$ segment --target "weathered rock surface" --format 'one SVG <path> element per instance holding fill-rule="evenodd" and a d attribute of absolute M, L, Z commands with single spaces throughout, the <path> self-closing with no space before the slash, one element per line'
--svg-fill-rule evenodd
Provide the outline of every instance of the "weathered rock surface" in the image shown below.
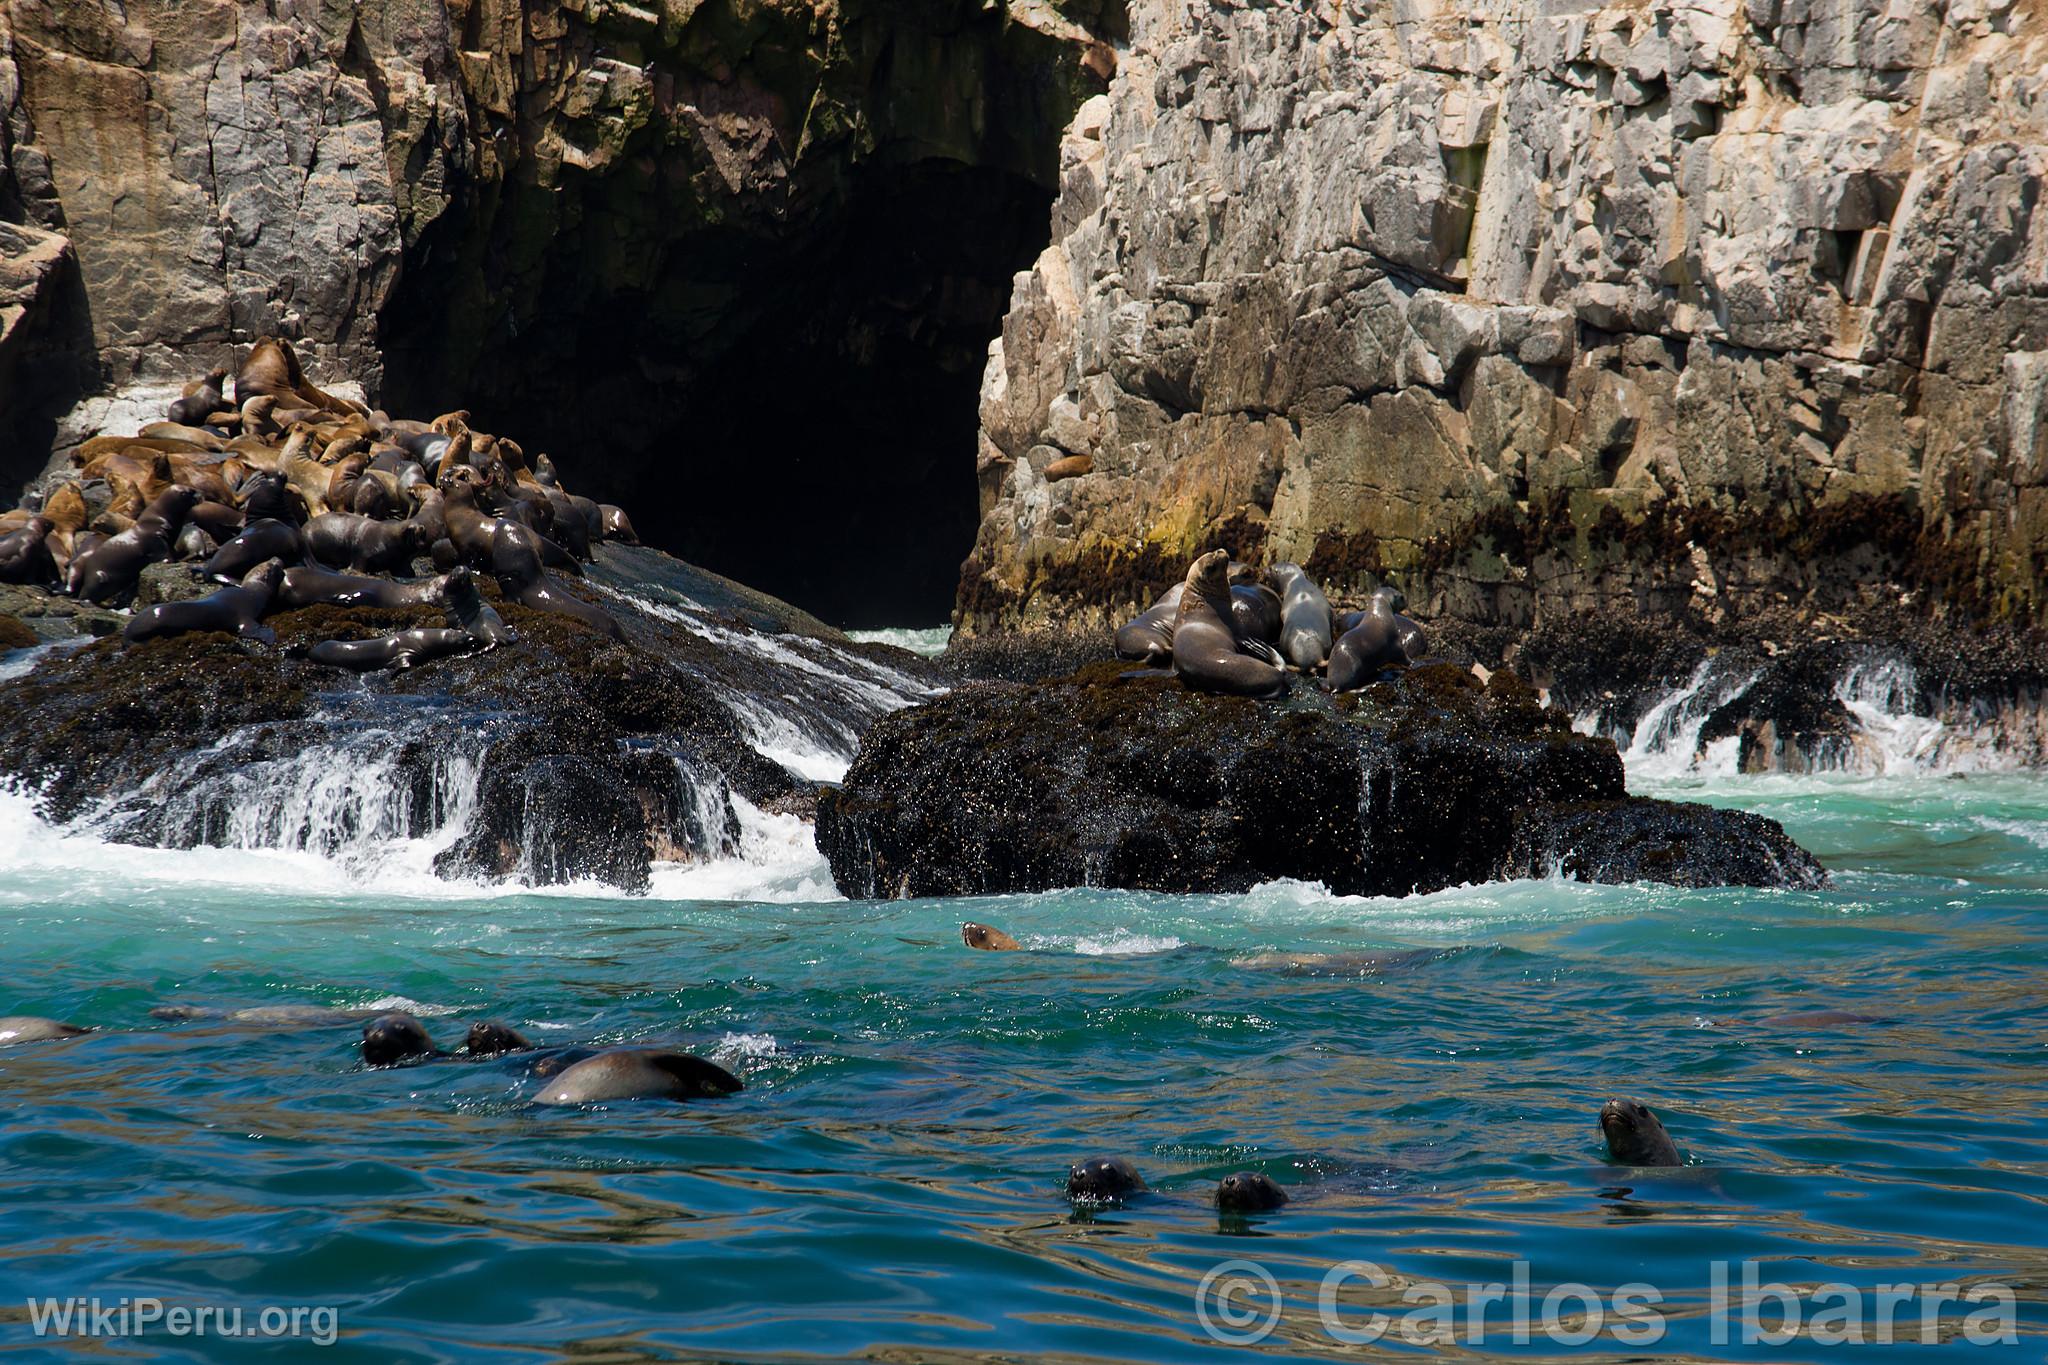
<path fill-rule="evenodd" d="M 2048 604 L 2048 223 L 2033 218 L 2048 160 L 2048 106 L 2039 99 L 2048 30 L 2009 0 L 1895 6 L 1880 0 L 1547 5 L 1222 4 L 1137 4 L 1112 88 L 1083 107 L 1067 133 L 1051 245 L 1017 284 L 983 381 L 979 459 L 984 519 L 958 595 L 958 625 L 968 633 L 1064 620 L 1101 629 L 1140 607 L 1203 548 L 1298 561 L 1340 590 L 1395 572 L 1424 616 L 1519 627 L 1612 608 L 1725 616 L 1778 604 L 1809 612 L 1911 588 L 1925 604 L 2036 619 Z M 1048 465 L 1088 455 L 1092 472 L 1052 482 Z"/>
<path fill-rule="evenodd" d="M 820 796 L 816 836 L 842 892 L 857 897 L 976 895 L 1091 885 L 1183 892 L 1235 892 L 1277 877 L 1321 882 L 1337 893 L 1402 894 L 1551 870 L 1590 880 L 1798 886 L 1823 885 L 1825 872 L 1771 821 L 1697 807 L 1629 800 L 1614 745 L 1572 731 L 1563 713 L 1541 707 L 1529 686 L 1502 672 L 1484 686 L 1455 666 L 1432 666 L 1336 699 L 1302 682 L 1278 704 L 1194 694 L 1169 677 L 1124 678 L 1128 665 L 1111 663 L 1038 684 L 971 683 L 938 700 L 882 718 L 869 731 L 842 788 Z"/>

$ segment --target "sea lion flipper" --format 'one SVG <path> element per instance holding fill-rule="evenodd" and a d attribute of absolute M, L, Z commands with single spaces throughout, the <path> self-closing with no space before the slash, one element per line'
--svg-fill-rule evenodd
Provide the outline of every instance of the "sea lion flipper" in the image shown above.
<path fill-rule="evenodd" d="M 1240 642 L 1243 652 L 1275 667 L 1285 667 L 1287 662 L 1277 649 L 1264 641 L 1253 638 L 1244 638 Z"/>

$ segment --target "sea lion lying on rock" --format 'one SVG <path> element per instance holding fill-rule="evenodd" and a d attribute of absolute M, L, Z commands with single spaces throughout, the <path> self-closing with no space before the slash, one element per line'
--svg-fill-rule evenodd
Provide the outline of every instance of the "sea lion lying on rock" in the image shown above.
<path fill-rule="evenodd" d="M 223 389 L 227 376 L 226 367 L 220 367 L 209 372 L 203 379 L 186 384 L 179 399 L 170 404 L 168 414 L 170 422 L 187 427 L 199 427 L 212 415 L 225 407 Z"/>
<path fill-rule="evenodd" d="M 318 563 L 334 569 L 395 573 L 407 571 L 415 557 L 425 553 L 431 543 L 424 528 L 409 522 L 384 522 L 346 512 L 329 512 L 314 517 L 305 527 L 304 535 L 307 552 Z"/>
<path fill-rule="evenodd" d="M 245 639 L 274 642 L 275 632 L 260 620 L 269 611 L 286 574 L 282 561 L 272 558 L 249 570 L 238 585 L 225 587 L 197 599 L 156 604 L 135 614 L 124 629 L 123 638 L 127 644 L 199 631 L 223 631 Z"/>
<path fill-rule="evenodd" d="M 56 529 L 53 521 L 43 515 L 33 515 L 20 527 L 0 537 L 0 583 L 46 583 L 55 576 L 55 567 L 48 543 L 49 536 Z"/>
<path fill-rule="evenodd" d="M 173 542 L 188 511 L 201 499 L 194 489 L 172 486 L 157 497 L 130 528 L 111 537 L 72 561 L 66 587 L 69 594 L 102 604 L 132 589 L 145 567 L 171 558 Z"/>
<path fill-rule="evenodd" d="M 305 650 L 305 657 L 316 663 L 360 672 L 387 669 L 407 670 L 444 657 L 468 652 L 479 647 L 480 641 L 463 629 L 423 627 L 371 639 L 352 641 L 329 640 L 317 642 Z"/>
<path fill-rule="evenodd" d="M 1199 557 L 1189 568 L 1174 627 L 1172 654 L 1175 672 L 1191 690 L 1270 698 L 1285 693 L 1288 679 L 1272 647 L 1246 637 L 1236 623 L 1227 577 L 1228 552 L 1217 549 Z"/>
<path fill-rule="evenodd" d="M 1118 658 L 1155 667 L 1168 667 L 1172 658 L 1174 625 L 1185 586 L 1184 582 L 1172 587 L 1136 618 L 1117 631 L 1113 645 Z"/>
<path fill-rule="evenodd" d="M 207 577 L 229 583 L 238 582 L 255 566 L 273 558 L 290 566 L 304 562 L 305 550 L 301 533 L 295 525 L 281 519 L 265 518 L 248 523 L 243 530 L 221 546 L 206 563 L 202 571 Z"/>
<path fill-rule="evenodd" d="M 313 566 L 296 566 L 285 571 L 277 603 L 284 610 L 316 605 L 389 609 L 417 606 L 449 607 L 452 581 L 458 577 L 468 584 L 468 571 L 459 568 L 451 573 L 416 582 L 402 583 L 386 579 L 333 572 Z"/>
<path fill-rule="evenodd" d="M 1327 680 L 1332 690 L 1341 692 L 1362 688 L 1376 682 L 1384 669 L 1407 666 L 1410 661 L 1399 641 L 1399 623 L 1385 598 L 1376 595 L 1370 606 L 1359 616 L 1358 623 L 1336 642 L 1328 661 Z"/>
<path fill-rule="evenodd" d="M 1283 562 L 1272 567 L 1270 576 L 1282 599 L 1282 628 L 1279 644 L 1282 654 L 1297 668 L 1308 673 L 1323 666 L 1334 644 L 1331 609 L 1322 591 L 1297 563 Z"/>

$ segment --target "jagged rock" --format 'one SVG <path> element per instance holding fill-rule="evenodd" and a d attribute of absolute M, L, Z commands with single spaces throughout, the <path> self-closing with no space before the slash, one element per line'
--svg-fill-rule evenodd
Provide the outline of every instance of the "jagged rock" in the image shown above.
<path fill-rule="evenodd" d="M 2048 444 L 2038 417 L 2048 369 L 2048 220 L 2036 221 L 2048 136 L 2033 99 L 2042 41 L 2006 10 L 1981 6 L 1601 4 L 1568 7 L 1139 4 L 1114 80 L 1068 129 L 1053 241 L 1018 283 L 983 377 L 979 452 L 984 516 L 957 598 L 962 635 L 1055 624 L 1111 629 L 1209 547 L 1300 562 L 1345 592 L 1392 571 L 1424 615 L 1513 628 L 1619 609 L 1732 616 L 1784 601 L 1812 615 L 1903 586 L 1982 616 L 2037 618 L 2048 608 Z M 1091 472 L 1049 483 L 1031 452 L 1085 437 Z"/>
<path fill-rule="evenodd" d="M 207 580 L 197 565 L 177 562 L 162 562 L 146 566 L 138 576 L 132 608 L 139 611 L 156 604 L 190 600 L 207 595 L 222 585 Z"/>
<path fill-rule="evenodd" d="M 1544 876 L 1554 870 L 1572 879 L 1609 883 L 1650 881 L 1694 888 L 1733 885 L 1814 889 L 1829 885 L 1825 871 L 1811 855 L 1787 837 L 1778 822 L 1751 813 L 1687 804 L 1641 799 L 1543 807 L 1532 811 L 1518 824 L 1515 846 L 1506 865 L 1528 876 Z"/>
<path fill-rule="evenodd" d="M 1530 846 L 1549 849 L 1584 809 L 1641 829 L 1624 855 L 1568 863 L 1567 874 L 1601 880 L 1714 876 L 1757 885 L 1807 884 L 1819 868 L 1781 838 L 1702 808 L 1659 805 L 1653 818 L 1626 797 L 1620 760 L 1610 742 L 1573 733 L 1563 713 L 1541 707 L 1529 686 L 1503 671 L 1482 687 L 1469 672 L 1439 664 L 1337 699 L 1298 679 L 1292 695 L 1276 704 L 1190 693 L 1171 677 L 1125 677 L 1128 666 L 1111 662 L 1040 684 L 968 684 L 939 700 L 882 718 L 869 731 L 842 788 L 820 795 L 816 836 L 842 892 L 855 897 L 975 896 L 1089 884 L 1178 892 L 1235 892 L 1277 877 L 1317 881 L 1340 893 L 1405 894 L 1526 873 Z M 1667 859 L 1655 851 L 1696 835 L 1699 856 Z"/>

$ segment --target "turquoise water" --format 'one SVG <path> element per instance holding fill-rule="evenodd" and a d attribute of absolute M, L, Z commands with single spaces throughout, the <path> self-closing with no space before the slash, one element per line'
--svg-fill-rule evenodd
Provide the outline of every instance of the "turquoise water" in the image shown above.
<path fill-rule="evenodd" d="M 1217 1360 L 1194 1294 L 1218 1262 L 1251 1259 L 1279 1286 L 1281 1319 L 1259 1349 L 1283 1357 L 1335 1355 L 1316 1297 L 1331 1265 L 1361 1259 L 1409 1281 L 1508 1282 L 1521 1259 L 1534 1286 L 1651 1284 L 1663 1293 L 1658 1345 L 1514 1343 L 1504 1307 L 1467 1355 L 1825 1359 L 1879 1350 L 1713 1342 L 1712 1263 L 1758 1260 L 1765 1281 L 2005 1283 L 2017 1298 L 2017 1346 L 1971 1346 L 1951 1309 L 1947 1339 L 1911 1359 L 2041 1360 L 2048 1328 L 2048 1075 L 2043 993 L 2048 931 L 2048 784 L 2024 777 L 1964 781 L 1736 781 L 1692 793 L 1769 812 L 1837 870 L 1838 888 L 1821 895 L 1512 883 L 1397 901 L 1336 899 L 1296 884 L 1225 898 L 1079 892 L 973 901 L 869 904 L 793 899 L 826 894 L 798 837 L 753 845 L 758 865 L 665 876 L 666 893 L 784 897 L 779 903 L 487 893 L 389 879 L 366 889 L 304 856 L 111 849 L 65 838 L 0 805 L 0 1011 L 52 1014 L 107 1031 L 0 1053 L 0 1347 L 41 1354 L 24 1303 L 33 1296 L 156 1296 L 171 1304 L 332 1306 L 340 1341 L 317 1358 L 367 1361 L 842 1357 Z M 508 1019 L 547 1042 L 668 1042 L 722 1058 L 749 1086 L 730 1101 L 537 1112 L 521 1104 L 531 1083 L 494 1062 L 361 1070 L 351 1027 L 266 1032 L 147 1016 L 168 1001 L 413 1006 L 447 1046 L 475 1016 Z M 1695 1165 L 1655 1174 L 1603 1166 L 1596 1108 L 1617 1092 L 1656 1106 Z M 1075 1210 L 1062 1194 L 1067 1163 L 1098 1151 L 1130 1157 L 1154 1192 L 1121 1208 Z M 100 1347 L 142 1359 L 305 1359 L 308 1345 L 174 1338 L 160 1333 Z M 1296 1198 L 1276 1214 L 1221 1220 L 1209 1200 L 1217 1176 L 1246 1166 L 1272 1173 Z M 956 938 L 967 917 L 1005 926 L 1031 952 L 971 953 Z M 1423 950 L 1315 973 L 1258 955 Z M 1817 1029 L 1761 1021 L 1819 1007 L 1879 1016 L 1881 1022 Z M 1399 1282 L 1340 1295 L 1341 1324 L 1399 1300 Z M 1411 1360 L 1424 1351 L 1392 1341 L 1350 1353 Z"/>

